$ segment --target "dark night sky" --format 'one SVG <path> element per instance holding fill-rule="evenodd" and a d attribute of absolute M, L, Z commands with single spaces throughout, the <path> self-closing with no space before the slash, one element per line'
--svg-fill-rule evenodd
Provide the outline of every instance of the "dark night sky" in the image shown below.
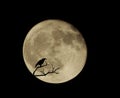
<path fill-rule="evenodd" d="M 102 35 L 101 30 L 103 27 L 101 24 L 103 20 L 103 15 L 101 15 L 101 10 L 98 8 L 96 11 L 95 9 L 90 7 L 86 8 L 83 7 L 82 9 L 78 7 L 79 8 L 67 8 L 67 7 L 63 9 L 58 8 L 49 8 L 43 9 L 43 7 L 38 7 L 40 10 L 35 11 L 35 9 L 33 10 L 29 9 L 29 8 L 25 10 L 17 9 L 15 10 L 11 9 L 11 13 L 9 13 L 10 17 L 7 17 L 6 20 L 9 21 L 9 31 L 11 32 L 7 32 L 8 36 L 8 41 L 10 44 L 9 51 L 6 52 L 10 55 L 9 56 L 11 66 L 8 66 L 7 71 L 7 73 L 11 74 L 11 75 L 7 80 L 6 86 L 8 90 L 13 90 L 11 91 L 16 92 L 17 95 L 25 95 L 33 97 L 42 96 L 52 96 L 55 94 L 60 95 L 58 96 L 64 97 L 64 95 L 70 95 L 75 97 L 77 96 L 79 97 L 83 95 L 86 96 L 87 94 L 93 96 L 94 96 L 94 93 L 99 94 L 100 94 L 99 88 L 100 89 L 104 89 L 100 85 L 104 82 L 101 77 L 100 69 L 101 67 L 100 62 L 98 62 L 99 54 L 99 48 L 101 44 L 99 42 L 100 36 Z M 37 23 L 46 19 L 61 19 L 66 21 L 74 25 L 82 34 L 85 39 L 87 46 L 88 50 L 88 54 L 86 64 L 84 68 L 80 74 L 75 78 L 71 81 L 61 84 L 56 85 L 44 83 L 45 82 L 40 81 L 33 76 L 31 74 L 26 67 L 23 60 L 22 53 L 22 47 L 24 39 L 26 35 L 31 28 L 33 26 Z M 11 95 L 14 94 L 15 93 L 11 93 Z"/>

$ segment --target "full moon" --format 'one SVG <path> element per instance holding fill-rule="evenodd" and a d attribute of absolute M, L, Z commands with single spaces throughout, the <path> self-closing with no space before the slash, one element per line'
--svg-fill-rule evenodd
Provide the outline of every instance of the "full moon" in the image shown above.
<path fill-rule="evenodd" d="M 87 47 L 84 39 L 80 31 L 75 27 L 71 24 L 62 20 L 53 19 L 49 19 L 41 22 L 32 27 L 26 36 L 23 45 L 23 57 L 25 64 L 28 69 L 32 74 L 33 75 L 40 80 L 49 83 L 53 83 L 55 84 L 67 82 L 71 80 L 77 76 L 82 70 L 85 65 L 86 60 L 87 56 Z"/>

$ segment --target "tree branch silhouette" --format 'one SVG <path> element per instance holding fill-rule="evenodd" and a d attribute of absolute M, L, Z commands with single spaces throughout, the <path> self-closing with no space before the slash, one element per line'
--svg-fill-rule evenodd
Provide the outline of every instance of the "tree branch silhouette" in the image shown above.
<path fill-rule="evenodd" d="M 45 64 L 41 66 L 37 66 L 34 71 L 33 74 L 34 76 L 35 74 L 35 73 L 38 69 L 48 65 L 46 61 L 46 64 Z"/>
<path fill-rule="evenodd" d="M 46 76 L 48 74 L 53 74 L 51 73 L 60 74 L 56 71 L 61 68 L 59 67 L 55 68 L 52 64 L 51 67 L 52 65 L 52 70 L 47 72 L 46 74 L 43 67 L 43 70 L 39 71 L 42 73 L 38 75 L 34 75 L 37 76 Z"/>

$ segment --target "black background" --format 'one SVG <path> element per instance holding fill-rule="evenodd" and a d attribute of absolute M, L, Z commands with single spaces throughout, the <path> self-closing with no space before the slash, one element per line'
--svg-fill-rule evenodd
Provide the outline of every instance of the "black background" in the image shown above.
<path fill-rule="evenodd" d="M 104 35 L 103 31 L 105 22 L 103 23 L 106 17 L 104 12 L 103 11 L 100 6 L 96 5 L 97 6 L 90 6 L 89 4 L 84 6 L 80 7 L 82 4 L 75 5 L 73 4 L 75 6 L 69 5 L 71 6 L 64 5 L 64 7 L 61 5 L 55 5 L 47 6 L 45 4 L 41 4 L 36 7 L 35 7 L 31 5 L 23 7 L 21 4 L 19 7 L 17 5 L 10 9 L 8 9 L 4 12 L 9 12 L 4 16 L 5 18 L 4 26 L 8 28 L 3 30 L 6 32 L 3 37 L 7 39 L 5 43 L 4 42 L 6 54 L 4 63 L 6 63 L 5 69 L 6 71 L 3 76 L 4 78 L 5 88 L 6 88 L 5 92 L 7 92 L 11 91 L 10 95 L 15 96 L 24 96 L 26 95 L 32 97 L 47 97 L 45 96 L 54 97 L 61 96 L 59 97 L 69 96 L 69 95 L 74 97 L 79 96 L 77 97 L 84 96 L 92 96 L 101 95 L 105 92 L 106 86 L 103 85 L 106 84 L 106 83 L 102 75 L 104 71 L 101 71 L 101 67 L 102 67 L 106 64 L 102 63 L 105 61 L 100 56 L 102 50 L 101 47 L 103 43 L 102 43 L 101 39 L 104 40 L 103 35 Z M 24 39 L 28 32 L 31 28 L 32 27 L 39 22 L 40 22 L 46 19 L 60 19 L 70 23 L 74 25 L 82 34 L 86 42 L 88 51 L 87 58 L 87 60 L 84 68 L 80 74 L 77 77 L 70 81 L 65 83 L 59 84 L 56 85 L 52 84 L 45 83 L 35 78 L 28 70 L 25 65 L 22 54 L 22 48 Z M 7 62 L 6 58 L 8 58 Z"/>

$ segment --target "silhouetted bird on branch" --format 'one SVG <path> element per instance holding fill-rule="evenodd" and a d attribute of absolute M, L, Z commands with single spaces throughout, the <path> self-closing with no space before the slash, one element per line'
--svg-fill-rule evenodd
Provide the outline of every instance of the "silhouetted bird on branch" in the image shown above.
<path fill-rule="evenodd" d="M 48 60 L 45 58 L 41 58 L 43 59 L 39 60 L 35 66 L 36 67 L 40 67 L 47 66 L 47 62 L 45 65 L 41 65 L 46 61 L 44 60 Z"/>

